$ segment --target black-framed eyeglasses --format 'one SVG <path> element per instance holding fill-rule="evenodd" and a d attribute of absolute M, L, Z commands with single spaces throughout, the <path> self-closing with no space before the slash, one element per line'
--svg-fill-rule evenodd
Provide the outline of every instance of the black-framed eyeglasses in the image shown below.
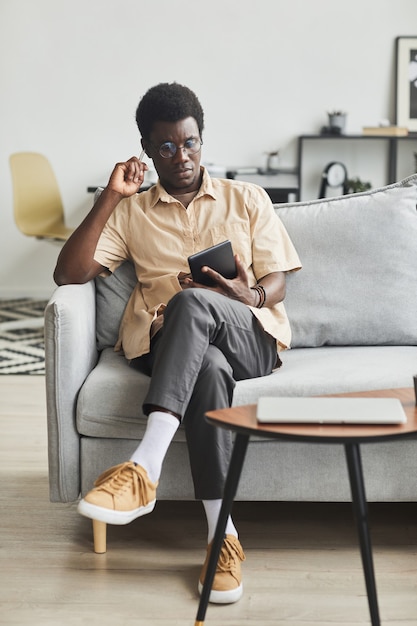
<path fill-rule="evenodd" d="M 185 150 L 188 155 L 192 155 L 199 152 L 203 143 L 199 137 L 191 137 L 186 140 L 182 146 L 178 146 L 173 142 L 165 142 L 158 147 L 153 144 L 151 144 L 159 153 L 162 157 L 167 159 L 174 157 L 178 150 Z"/>

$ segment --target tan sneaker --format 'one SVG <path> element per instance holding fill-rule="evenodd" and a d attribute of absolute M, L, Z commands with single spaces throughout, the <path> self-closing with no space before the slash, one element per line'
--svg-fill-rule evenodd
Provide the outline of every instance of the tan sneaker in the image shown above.
<path fill-rule="evenodd" d="M 242 597 L 243 589 L 241 571 L 241 563 L 246 559 L 241 545 L 239 541 L 234 535 L 229 534 L 225 536 L 220 553 L 218 562 L 209 599 L 210 602 L 223 604 L 236 602 Z M 210 543 L 207 548 L 206 558 L 201 572 L 198 587 L 199 593 L 201 594 L 211 551 L 212 543 Z"/>
<path fill-rule="evenodd" d="M 87 517 L 110 524 L 117 524 L 121 525 L 129 523 L 139 517 L 151 512 L 154 508 L 156 501 L 156 490 L 158 483 L 153 483 L 149 480 L 146 470 L 141 466 L 129 461 L 116 466 L 112 467 L 99 476 L 95 483 L 95 487 L 78 503 L 78 512 Z"/>

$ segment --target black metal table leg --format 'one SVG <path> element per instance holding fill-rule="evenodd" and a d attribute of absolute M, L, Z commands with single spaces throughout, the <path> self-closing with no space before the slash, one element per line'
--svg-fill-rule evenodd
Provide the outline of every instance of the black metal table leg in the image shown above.
<path fill-rule="evenodd" d="M 345 449 L 352 495 L 352 500 L 359 538 L 361 554 L 366 586 L 372 626 L 380 626 L 380 621 L 372 553 L 372 548 L 369 529 L 367 505 L 360 453 L 360 448 L 358 443 L 345 443 Z"/>
<path fill-rule="evenodd" d="M 196 619 L 195 626 L 201 626 L 203 625 L 220 552 L 222 546 L 228 517 L 230 513 L 236 493 L 248 445 L 249 435 L 237 433 L 233 449 L 225 485 L 222 504 L 213 541 L 206 574 L 201 594 L 199 606 Z"/>

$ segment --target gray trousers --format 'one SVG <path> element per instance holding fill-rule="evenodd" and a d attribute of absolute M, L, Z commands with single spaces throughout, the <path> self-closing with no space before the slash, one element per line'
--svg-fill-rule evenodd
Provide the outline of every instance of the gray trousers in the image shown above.
<path fill-rule="evenodd" d="M 270 374 L 277 363 L 277 352 L 275 339 L 265 332 L 255 317 L 246 305 L 209 290 L 198 288 L 182 290 L 171 299 L 164 313 L 164 325 L 154 338 L 146 364 L 151 375 L 150 387 L 142 409 L 147 415 L 152 404 L 180 414 L 185 430 L 196 499 L 222 499 L 225 479 L 231 454 L 232 440 L 230 431 L 211 426 L 203 416 L 207 411 L 231 406 L 236 381 Z"/>

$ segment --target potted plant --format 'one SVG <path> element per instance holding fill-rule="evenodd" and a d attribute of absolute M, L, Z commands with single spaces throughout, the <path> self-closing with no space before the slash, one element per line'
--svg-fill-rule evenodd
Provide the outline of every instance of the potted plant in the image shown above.
<path fill-rule="evenodd" d="M 345 194 L 351 194 L 365 191 L 370 190 L 372 186 L 370 182 L 361 181 L 359 177 L 355 177 L 346 181 L 345 186 Z"/>
<path fill-rule="evenodd" d="M 343 111 L 339 110 L 336 110 L 328 112 L 329 127 L 331 132 L 343 134 L 345 128 L 346 122 L 347 113 Z"/>

